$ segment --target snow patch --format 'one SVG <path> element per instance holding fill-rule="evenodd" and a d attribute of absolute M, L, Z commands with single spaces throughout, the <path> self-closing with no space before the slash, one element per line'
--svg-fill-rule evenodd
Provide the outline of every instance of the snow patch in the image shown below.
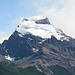
<path fill-rule="evenodd" d="M 20 34 L 17 34 L 21 37 L 24 37 Z"/>
<path fill-rule="evenodd" d="M 40 50 L 34 48 L 32 49 L 34 53 L 36 53 Z"/>
<path fill-rule="evenodd" d="M 45 40 L 42 40 L 43 43 L 46 39 L 43 39 Z"/>
<path fill-rule="evenodd" d="M 39 44 L 42 44 L 42 42 L 39 42 Z"/>
<path fill-rule="evenodd" d="M 12 58 L 8 55 L 9 56 L 5 56 L 6 59 L 10 61 L 14 61 L 14 58 Z"/>
<path fill-rule="evenodd" d="M 33 39 L 29 37 L 28 39 L 31 40 Z"/>

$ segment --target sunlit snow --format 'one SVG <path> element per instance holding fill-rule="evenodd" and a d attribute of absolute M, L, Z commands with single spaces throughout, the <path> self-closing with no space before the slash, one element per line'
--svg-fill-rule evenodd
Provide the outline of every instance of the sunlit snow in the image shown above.
<path fill-rule="evenodd" d="M 30 34 L 41 37 L 45 39 L 46 38 L 51 38 L 52 34 L 54 36 L 59 40 L 61 40 L 62 37 L 64 39 L 62 40 L 67 40 L 66 36 L 65 38 L 64 35 L 62 35 L 63 32 L 59 29 L 55 28 L 53 25 L 49 24 L 36 24 L 35 21 L 43 19 L 47 18 L 46 17 L 40 16 L 36 16 L 34 17 L 26 18 L 29 20 L 25 21 L 22 21 L 19 26 L 16 30 L 17 31 L 23 35 L 28 34 Z"/>
<path fill-rule="evenodd" d="M 6 59 L 10 61 L 14 61 L 14 58 L 12 58 L 8 55 L 9 56 L 5 56 Z"/>
<path fill-rule="evenodd" d="M 32 49 L 34 53 L 36 53 L 40 50 L 34 48 Z"/>

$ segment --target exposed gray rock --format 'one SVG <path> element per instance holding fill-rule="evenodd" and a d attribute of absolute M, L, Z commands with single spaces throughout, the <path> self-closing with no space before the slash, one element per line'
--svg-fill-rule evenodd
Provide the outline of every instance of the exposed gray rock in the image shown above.
<path fill-rule="evenodd" d="M 50 24 L 49 20 L 46 18 L 44 19 L 35 21 L 36 24 Z"/>

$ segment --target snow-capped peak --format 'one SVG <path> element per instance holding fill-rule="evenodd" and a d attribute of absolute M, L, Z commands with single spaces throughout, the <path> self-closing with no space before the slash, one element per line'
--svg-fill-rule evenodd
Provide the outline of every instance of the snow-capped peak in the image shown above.
<path fill-rule="evenodd" d="M 30 34 L 41 37 L 46 39 L 47 38 L 51 38 L 52 34 L 54 36 L 59 40 L 64 41 L 62 40 L 67 40 L 68 42 L 68 38 L 64 36 L 62 31 L 61 30 L 56 28 L 52 25 L 50 23 L 48 19 L 46 18 L 48 17 L 40 16 L 33 16 L 35 17 L 25 18 L 23 20 L 17 28 L 16 31 L 18 31 L 22 36 L 26 34 Z"/>
<path fill-rule="evenodd" d="M 35 21 L 47 18 L 43 16 L 33 16 L 35 17 L 23 18 L 23 20 L 26 19 L 29 21 Z"/>

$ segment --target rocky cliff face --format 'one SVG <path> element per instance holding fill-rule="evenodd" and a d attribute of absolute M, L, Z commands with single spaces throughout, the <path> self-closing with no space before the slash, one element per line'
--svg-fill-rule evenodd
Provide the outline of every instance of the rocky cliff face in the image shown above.
<path fill-rule="evenodd" d="M 14 63 L 20 65 L 17 67 L 22 67 L 24 68 L 35 65 L 38 70 L 44 72 L 48 75 L 54 75 L 54 74 L 50 69 L 49 70 L 47 66 L 56 65 L 60 65 L 66 68 L 70 71 L 74 73 L 75 73 L 75 39 L 72 38 L 63 33 L 63 31 L 54 27 L 54 26 L 50 24 L 49 20 L 45 17 L 39 16 L 36 17 L 24 18 L 20 24 L 16 29 L 13 34 L 9 37 L 9 39 L 4 41 L 0 47 L 0 54 L 4 56 L 7 60 L 14 61 Z"/>

